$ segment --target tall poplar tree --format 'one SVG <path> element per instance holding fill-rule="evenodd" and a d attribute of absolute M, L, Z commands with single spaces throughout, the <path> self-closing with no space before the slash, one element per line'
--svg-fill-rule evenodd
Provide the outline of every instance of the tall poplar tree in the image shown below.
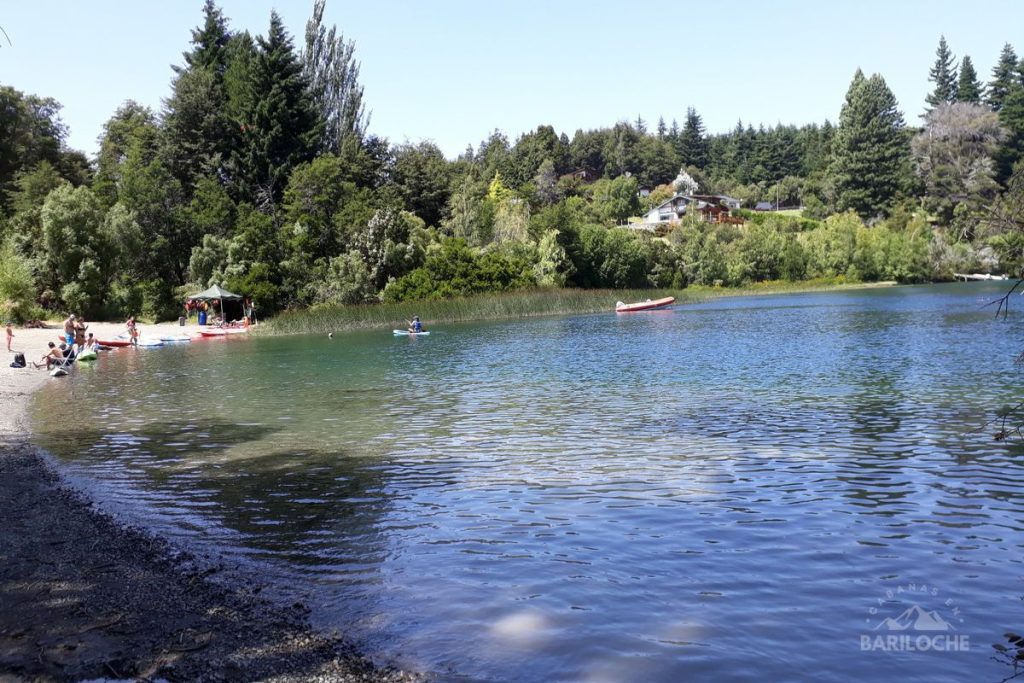
<path fill-rule="evenodd" d="M 986 102 L 994 111 L 1000 111 L 1015 81 L 1018 63 L 1018 59 L 1012 46 L 1007 42 L 1003 48 L 997 62 L 992 71 L 992 79 L 988 86 Z"/>
<path fill-rule="evenodd" d="M 982 94 L 982 86 L 979 80 L 971 59 L 967 54 L 962 58 L 956 92 L 956 101 L 977 104 L 981 102 Z"/>
<path fill-rule="evenodd" d="M 240 146 L 234 153 L 233 165 L 240 198 L 252 202 L 266 212 L 280 200 L 289 175 L 295 166 L 314 157 L 323 128 L 310 96 L 308 84 L 290 38 L 278 14 L 273 11 L 267 36 L 257 38 L 258 50 L 250 67 L 248 92 L 252 100 L 251 106 L 239 112 Z"/>
<path fill-rule="evenodd" d="M 957 75 L 954 57 L 950 51 L 943 34 L 940 38 L 939 46 L 936 51 L 936 60 L 929 72 L 929 80 L 935 84 L 934 90 L 926 98 L 929 109 L 941 104 L 956 101 Z"/>
<path fill-rule="evenodd" d="M 324 122 L 324 135 L 320 145 L 323 152 L 340 153 L 348 141 L 361 142 L 370 119 L 363 102 L 363 87 L 359 82 L 360 63 L 354 60 L 355 45 L 333 26 L 328 30 L 322 23 L 326 0 L 315 0 L 313 13 L 306 26 L 305 47 L 302 56 L 304 73 L 309 83 L 314 106 Z"/>
<path fill-rule="evenodd" d="M 838 210 L 852 209 L 865 218 L 885 215 L 909 177 L 909 146 L 903 115 L 897 108 L 896 99 L 880 75 L 875 74 L 868 78 L 858 69 L 849 88 L 832 145 L 833 157 L 829 170 L 836 187 Z"/>

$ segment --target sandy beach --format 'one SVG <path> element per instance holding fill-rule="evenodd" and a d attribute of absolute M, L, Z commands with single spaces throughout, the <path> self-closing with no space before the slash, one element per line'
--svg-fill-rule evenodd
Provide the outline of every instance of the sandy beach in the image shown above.
<path fill-rule="evenodd" d="M 405 681 L 422 679 L 406 672 L 378 668 L 357 654 L 341 635 L 318 633 L 309 626 L 307 605 L 277 605 L 261 597 L 263 587 L 249 580 L 211 581 L 224 568 L 216 558 L 197 558 L 139 529 L 127 528 L 96 509 L 86 496 L 68 486 L 46 456 L 31 446 L 27 406 L 32 393 L 45 382 L 60 382 L 42 370 L 9 368 L 13 354 L 6 354 L 0 374 L 0 501 L 4 501 L 4 524 L 0 526 L 0 680 L 67 681 L 94 679 L 120 680 L 297 681 Z M 57 341 L 61 325 L 51 322 L 52 329 L 15 329 L 12 350 L 23 352 L 30 362 L 43 356 L 48 341 Z M 91 323 L 89 329 L 100 339 L 114 338 L 125 330 L 123 324 Z M 196 332 L 197 326 L 141 325 L 142 336 L 164 330 Z"/>

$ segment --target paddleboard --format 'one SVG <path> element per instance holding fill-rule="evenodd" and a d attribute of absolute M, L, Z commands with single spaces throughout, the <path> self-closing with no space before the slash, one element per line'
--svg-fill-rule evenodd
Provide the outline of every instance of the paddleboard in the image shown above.
<path fill-rule="evenodd" d="M 399 330 L 395 329 L 392 333 L 396 336 L 426 336 L 430 334 L 430 331 L 414 332 L 410 332 L 407 330 Z"/>
<path fill-rule="evenodd" d="M 204 337 L 224 337 L 232 335 L 243 334 L 247 333 L 249 331 L 244 328 L 217 328 L 219 329 L 201 330 L 200 335 Z"/>
<path fill-rule="evenodd" d="M 177 335 L 164 335 L 159 337 L 160 341 L 167 343 L 189 342 L 192 340 L 190 336 L 186 334 L 179 334 Z"/>
<path fill-rule="evenodd" d="M 137 342 L 137 347 L 155 347 L 162 346 L 163 342 L 158 339 L 146 338 L 140 338 Z"/>

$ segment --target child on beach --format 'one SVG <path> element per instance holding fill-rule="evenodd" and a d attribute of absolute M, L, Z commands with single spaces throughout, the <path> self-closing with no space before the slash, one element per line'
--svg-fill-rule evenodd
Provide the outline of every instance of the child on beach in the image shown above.
<path fill-rule="evenodd" d="M 6 337 L 7 349 L 10 353 L 12 351 L 11 347 L 12 339 L 14 338 L 14 334 L 10 322 L 6 322 Z"/>

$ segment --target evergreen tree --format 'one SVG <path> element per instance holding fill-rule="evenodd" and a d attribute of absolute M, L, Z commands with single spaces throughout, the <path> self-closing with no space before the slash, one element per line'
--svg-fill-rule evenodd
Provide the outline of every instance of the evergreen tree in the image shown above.
<path fill-rule="evenodd" d="M 838 210 L 852 209 L 865 218 L 885 214 L 909 177 L 909 147 L 903 118 L 895 98 L 880 75 L 876 74 L 866 79 L 858 68 L 848 91 L 833 142 L 833 155 L 830 171 L 836 187 Z"/>
<path fill-rule="evenodd" d="M 1024 72 L 1024 64 L 1019 71 L 1015 72 L 1015 76 L 998 113 L 1000 123 L 1006 131 L 1007 135 L 1003 145 L 996 156 L 997 168 L 997 179 L 1004 184 L 1010 177 L 1016 164 L 1024 157 Z"/>
<path fill-rule="evenodd" d="M 982 92 L 982 86 L 979 80 L 971 59 L 967 54 L 962 58 L 956 92 L 956 101 L 977 104 L 981 102 Z"/>
<path fill-rule="evenodd" d="M 191 42 L 194 47 L 191 51 L 183 53 L 186 67 L 171 67 L 179 73 L 189 69 L 202 68 L 209 69 L 218 74 L 222 74 L 227 64 L 227 47 L 231 37 L 228 27 L 227 21 L 222 12 L 215 4 L 213 0 L 205 0 L 203 11 L 204 17 L 203 25 L 192 30 L 192 37 Z"/>
<path fill-rule="evenodd" d="M 949 103 L 956 101 L 957 75 L 955 67 L 955 59 L 950 51 L 943 34 L 936 52 L 936 60 L 929 73 L 929 80 L 935 84 L 934 91 L 925 98 L 929 109 L 943 103 Z"/>
<path fill-rule="evenodd" d="M 166 101 L 162 119 L 160 155 L 171 172 L 181 183 L 187 194 L 191 194 L 197 178 L 207 175 L 216 177 L 231 150 L 230 122 L 225 110 L 226 96 L 222 79 L 210 68 L 196 67 L 180 72 L 172 84 L 172 96 Z"/>
<path fill-rule="evenodd" d="M 324 135 L 321 145 L 323 151 L 340 153 L 349 138 L 362 142 L 369 120 L 363 101 L 363 88 L 359 81 L 360 64 L 354 60 L 355 44 L 351 41 L 347 41 L 334 25 L 328 30 L 322 24 L 325 0 L 316 0 L 312 16 L 306 25 L 305 48 L 303 55 L 304 72 L 309 83 L 314 105 L 324 123 Z"/>
<path fill-rule="evenodd" d="M 680 157 L 682 164 L 695 166 L 702 169 L 708 164 L 708 148 L 702 119 L 693 107 L 689 107 L 683 129 L 678 139 L 676 147 Z"/>
<path fill-rule="evenodd" d="M 659 116 L 656 132 L 658 138 L 661 139 L 665 138 L 667 133 L 667 127 L 665 122 L 663 116 Z"/>
<path fill-rule="evenodd" d="M 262 210 L 269 210 L 280 198 L 292 169 L 300 163 L 311 160 L 316 153 L 316 144 L 322 134 L 322 125 L 313 106 L 300 62 L 294 51 L 291 39 L 276 11 L 272 13 L 267 38 L 257 38 L 258 50 L 250 68 L 248 94 L 253 100 L 251 107 L 240 113 L 241 142 L 232 159 L 239 197 L 253 202 Z"/>
<path fill-rule="evenodd" d="M 192 30 L 192 50 L 183 54 L 185 65 L 172 67 L 176 73 L 172 86 L 172 95 L 165 103 L 162 121 L 160 155 L 166 166 L 181 184 L 186 194 L 190 195 L 197 178 L 206 175 L 218 175 L 231 150 L 230 121 L 225 107 L 227 99 L 224 83 L 224 75 L 228 65 L 228 48 L 231 38 L 226 19 L 212 0 L 205 0 L 203 25 Z"/>
<path fill-rule="evenodd" d="M 989 83 L 986 102 L 995 112 L 1000 110 L 1014 83 L 1017 70 L 1018 60 L 1014 50 L 1010 43 L 1005 43 L 997 63 L 994 67 L 992 73 L 992 79 Z"/>

